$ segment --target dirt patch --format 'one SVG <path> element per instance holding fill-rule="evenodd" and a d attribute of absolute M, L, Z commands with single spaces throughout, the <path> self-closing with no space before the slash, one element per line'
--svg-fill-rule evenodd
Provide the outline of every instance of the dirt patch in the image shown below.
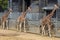
<path fill-rule="evenodd" d="M 23 38 L 17 37 L 15 37 L 11 36 L 13 37 L 9 36 L 9 37 L 4 36 L 0 36 L 0 40 L 32 40 L 30 39 Z"/>
<path fill-rule="evenodd" d="M 43 36 L 35 34 L 28 33 L 20 32 L 9 30 L 0 30 L 0 40 L 60 40 L 60 38 L 53 37 Z"/>

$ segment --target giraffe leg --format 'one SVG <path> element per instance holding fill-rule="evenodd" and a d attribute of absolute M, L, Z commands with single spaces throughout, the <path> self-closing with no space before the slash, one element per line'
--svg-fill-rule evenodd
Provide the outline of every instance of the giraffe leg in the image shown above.
<path fill-rule="evenodd" d="M 22 31 L 21 26 L 22 28 L 22 23 L 20 23 L 20 33 Z"/>
<path fill-rule="evenodd" d="M 17 22 L 17 28 L 16 26 L 18 32 L 19 28 L 18 30 L 19 26 L 19 22 Z"/>
<path fill-rule="evenodd" d="M 26 32 L 26 31 L 25 20 L 24 23 L 24 32 Z"/>
<path fill-rule="evenodd" d="M 1 25 L 1 17 L 0 19 L 0 27 Z"/>
<path fill-rule="evenodd" d="M 49 37 L 51 37 L 51 30 L 50 25 L 48 25 L 48 29 Z"/>
<path fill-rule="evenodd" d="M 3 23 L 2 22 L 2 18 L 0 23 L 2 24 L 0 26 L 3 27 L 2 25 Z"/>
<path fill-rule="evenodd" d="M 43 36 L 43 32 L 44 28 L 43 30 L 43 24 L 42 27 L 42 34 Z"/>
<path fill-rule="evenodd" d="M 45 34 L 45 26 L 44 24 L 43 31 L 44 36 Z"/>
<path fill-rule="evenodd" d="M 17 32 L 18 30 L 19 25 L 17 23 Z"/>
<path fill-rule="evenodd" d="M 2 24 L 3 30 L 5 27 L 5 22 L 3 22 Z"/>
<path fill-rule="evenodd" d="M 45 26 L 46 25 L 43 26 L 42 24 L 42 35 L 45 35 L 45 28 L 44 30 Z"/>
<path fill-rule="evenodd" d="M 6 26 L 8 31 L 8 25 L 9 27 L 8 23 L 9 25 L 8 20 L 6 20 Z"/>

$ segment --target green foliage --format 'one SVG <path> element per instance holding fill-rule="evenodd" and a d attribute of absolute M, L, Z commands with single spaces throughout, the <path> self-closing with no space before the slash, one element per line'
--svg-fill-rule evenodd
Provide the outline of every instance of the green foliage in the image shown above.
<path fill-rule="evenodd" d="M 7 9 L 8 4 L 8 0 L 0 0 L 0 6 L 1 6 L 3 10 Z"/>

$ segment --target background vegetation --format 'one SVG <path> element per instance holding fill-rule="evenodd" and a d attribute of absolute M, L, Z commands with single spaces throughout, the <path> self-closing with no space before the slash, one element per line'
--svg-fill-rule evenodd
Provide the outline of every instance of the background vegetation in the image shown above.
<path fill-rule="evenodd" d="M 5 10 L 6 9 L 7 9 L 8 4 L 8 0 L 0 0 L 0 12 Z"/>

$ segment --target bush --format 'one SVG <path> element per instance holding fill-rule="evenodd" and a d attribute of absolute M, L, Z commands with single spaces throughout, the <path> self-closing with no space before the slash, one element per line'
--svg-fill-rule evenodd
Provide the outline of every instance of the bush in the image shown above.
<path fill-rule="evenodd" d="M 8 4 L 8 0 L 0 0 L 0 11 L 2 11 L 6 9 L 7 9 Z"/>

